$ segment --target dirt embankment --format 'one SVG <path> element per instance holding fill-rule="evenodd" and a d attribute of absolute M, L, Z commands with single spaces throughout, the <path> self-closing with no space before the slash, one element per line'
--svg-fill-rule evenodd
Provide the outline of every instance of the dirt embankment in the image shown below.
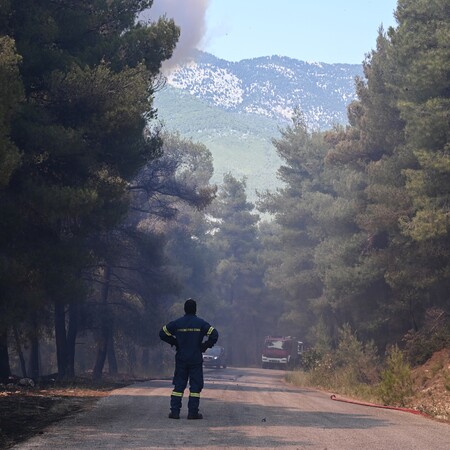
<path fill-rule="evenodd" d="M 414 397 L 409 402 L 408 406 L 421 411 L 435 418 L 450 421 L 450 349 L 444 349 L 436 353 L 423 365 L 414 369 L 413 370 L 414 389 L 415 393 Z"/>

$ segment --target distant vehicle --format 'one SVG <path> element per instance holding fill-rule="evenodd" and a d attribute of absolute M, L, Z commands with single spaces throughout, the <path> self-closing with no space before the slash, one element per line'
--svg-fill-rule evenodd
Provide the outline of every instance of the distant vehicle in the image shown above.
<path fill-rule="evenodd" d="M 262 368 L 272 368 L 289 369 L 300 365 L 301 357 L 303 350 L 303 342 L 294 337 L 289 336 L 277 337 L 269 336 L 265 338 L 262 354 Z"/>
<path fill-rule="evenodd" d="M 220 346 L 215 346 L 208 349 L 203 354 L 203 363 L 205 367 L 226 368 L 227 365 L 225 348 Z"/>

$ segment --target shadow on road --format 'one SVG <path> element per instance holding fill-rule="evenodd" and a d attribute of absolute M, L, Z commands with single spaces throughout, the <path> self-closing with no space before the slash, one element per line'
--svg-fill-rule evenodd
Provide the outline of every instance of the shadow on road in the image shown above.
<path fill-rule="evenodd" d="M 295 446 L 306 447 L 315 445 L 306 436 L 312 437 L 308 429 L 365 429 L 388 426 L 390 422 L 360 414 L 348 414 L 328 412 L 307 412 L 285 408 L 252 404 L 226 404 L 218 400 L 206 399 L 202 404 L 202 411 L 205 418 L 201 421 L 186 421 L 186 405 L 180 420 L 171 420 L 167 418 L 169 396 L 145 396 L 146 387 L 142 387 L 143 395 L 120 395 L 122 402 L 105 401 L 96 414 L 94 410 L 80 417 L 65 430 L 66 449 L 103 448 L 164 448 L 241 447 L 246 448 Z M 151 382 L 148 389 L 152 389 L 156 385 L 169 387 L 168 382 Z M 123 412 L 126 407 L 127 414 L 126 427 L 122 428 Z M 286 435 L 279 428 L 296 427 Z M 51 436 L 48 445 L 58 449 L 57 440 L 53 446 Z M 141 411 L 147 411 L 144 423 Z M 168 405 L 162 410 L 157 405 Z M 90 413 L 94 414 L 96 419 L 90 419 Z M 131 409 L 125 405 L 134 405 Z"/>
<path fill-rule="evenodd" d="M 183 407 L 180 421 L 168 419 L 170 393 L 172 388 L 171 380 L 154 380 L 137 384 L 115 391 L 108 397 L 101 400 L 93 409 L 61 423 L 61 427 L 50 430 L 28 447 L 25 442 L 19 448 L 24 450 L 30 448 L 61 448 L 63 441 L 65 449 L 113 448 L 119 449 L 152 448 L 256 448 L 260 447 L 273 448 L 291 446 L 302 448 L 316 446 L 318 435 L 335 430 L 367 430 L 391 425 L 390 421 L 367 415 L 326 410 L 321 411 L 320 397 L 313 411 L 303 408 L 304 402 L 312 403 L 307 391 L 286 387 L 280 381 L 280 375 L 274 373 L 273 379 L 256 371 L 245 371 L 245 379 L 240 380 L 239 370 L 233 373 L 221 372 L 220 376 L 228 377 L 233 376 L 237 381 L 224 381 L 216 378 L 216 383 L 207 383 L 200 407 L 205 420 L 197 421 L 186 420 L 187 410 L 187 394 L 183 399 Z M 279 406 L 284 400 L 289 407 Z"/>

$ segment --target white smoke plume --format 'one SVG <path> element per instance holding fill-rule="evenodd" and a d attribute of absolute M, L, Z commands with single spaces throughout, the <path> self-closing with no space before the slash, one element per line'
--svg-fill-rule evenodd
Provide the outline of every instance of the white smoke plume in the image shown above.
<path fill-rule="evenodd" d="M 165 61 L 162 68 L 167 71 L 179 65 L 188 61 L 192 56 L 195 49 L 201 47 L 206 30 L 206 11 L 210 0 L 154 0 L 153 6 L 138 18 L 142 21 L 155 21 L 160 17 L 165 15 L 168 19 L 174 19 L 176 25 L 180 27 L 180 37 L 172 57 L 169 61 Z"/>

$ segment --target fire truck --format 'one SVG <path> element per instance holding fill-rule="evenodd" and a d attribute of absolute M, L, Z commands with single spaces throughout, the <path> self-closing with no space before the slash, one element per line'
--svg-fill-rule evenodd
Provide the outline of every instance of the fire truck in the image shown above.
<path fill-rule="evenodd" d="M 267 336 L 264 341 L 264 346 L 262 352 L 262 368 L 271 368 L 290 369 L 300 365 L 301 359 L 301 355 L 303 351 L 303 342 L 294 337 L 289 336 L 279 337 Z"/>

